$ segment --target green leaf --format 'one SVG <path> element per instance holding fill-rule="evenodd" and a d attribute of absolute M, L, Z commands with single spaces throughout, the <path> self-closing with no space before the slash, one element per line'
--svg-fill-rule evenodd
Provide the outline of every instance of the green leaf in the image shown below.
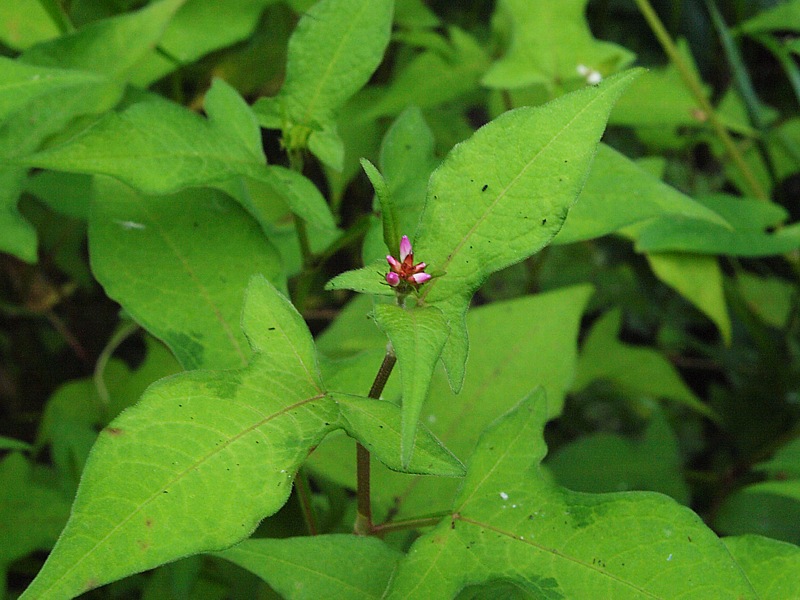
<path fill-rule="evenodd" d="M 369 160 L 362 158 L 360 162 L 364 171 L 372 184 L 377 198 L 380 204 L 383 229 L 383 240 L 391 255 L 396 257 L 400 255 L 399 248 L 399 242 L 402 235 L 398 226 L 398 212 L 387 183 L 379 171 Z"/>
<path fill-rule="evenodd" d="M 466 479 L 452 508 L 451 516 L 414 542 L 391 583 L 389 598 L 452 598 L 465 587 L 500 581 L 516 583 L 535 597 L 568 598 L 600 597 L 615 598 L 706 598 L 710 589 L 716 598 L 755 598 L 754 592 L 724 546 L 696 514 L 663 495 L 644 492 L 608 494 L 574 493 L 549 483 L 539 464 L 547 451 L 542 435 L 547 413 L 545 394 L 539 390 L 485 431 L 470 462 Z"/>
<path fill-rule="evenodd" d="M 153 52 L 133 70 L 130 77 L 133 83 L 145 88 L 167 74 L 185 65 L 191 64 L 201 57 L 214 50 L 220 49 L 248 38 L 256 27 L 265 7 L 276 2 L 273 0 L 227 0 L 223 6 L 215 0 L 193 0 L 186 3 L 177 11 L 160 39 L 159 46 L 160 52 Z"/>
<path fill-rule="evenodd" d="M 4 120 L 10 115 L 29 104 L 33 99 L 67 89 L 88 88 L 107 83 L 107 79 L 101 75 L 83 71 L 53 68 L 45 68 L 0 56 L 0 121 Z"/>
<path fill-rule="evenodd" d="M 224 549 L 250 535 L 261 519 L 277 511 L 288 498 L 294 473 L 312 448 L 337 424 L 337 408 L 322 390 L 312 339 L 300 315 L 265 279 L 256 277 L 250 285 L 242 322 L 257 355 L 247 368 L 237 371 L 196 371 L 183 373 L 151 386 L 137 405 L 124 412 L 102 432 L 86 466 L 68 525 L 39 575 L 22 597 L 71 597 L 108 582 L 190 554 Z"/>
<path fill-rule="evenodd" d="M 0 166 L 0 230 L 3 234 L 0 238 L 0 251 L 9 253 L 28 263 L 37 263 L 37 234 L 35 228 L 20 213 L 17 207 L 17 202 L 23 186 L 25 177 L 25 169 Z"/>
<path fill-rule="evenodd" d="M 260 99 L 254 107 L 261 118 L 262 127 L 282 128 L 285 145 L 289 148 L 310 148 L 322 162 L 333 168 L 342 169 L 343 151 L 341 140 L 335 130 L 335 116 L 343 103 L 365 85 L 381 61 L 390 36 L 393 8 L 393 0 L 321 0 L 303 15 L 290 39 L 285 81 L 277 97 Z"/>
<path fill-rule="evenodd" d="M 418 436 L 407 443 L 414 444 L 408 460 L 400 460 L 400 450 L 405 440 L 401 441 L 401 412 L 399 407 L 391 402 L 341 394 L 331 394 L 338 405 L 344 419 L 344 427 L 353 437 L 358 438 L 367 449 L 390 469 L 401 472 L 449 477 L 462 477 L 465 471 L 463 464 L 436 439 L 427 428 L 421 426 Z"/>
<path fill-rule="evenodd" d="M 399 114 L 410 105 L 427 109 L 455 101 L 479 89 L 480 79 L 490 64 L 486 51 L 474 37 L 458 28 L 451 25 L 448 29 L 449 39 L 437 36 L 438 48 L 424 51 L 396 71 L 393 79 L 380 96 L 367 110 L 367 115 L 371 118 Z"/>
<path fill-rule="evenodd" d="M 423 404 L 426 400 L 433 372 L 446 342 L 449 332 L 447 321 L 439 310 L 432 306 L 405 309 L 392 304 L 377 304 L 374 309 L 375 321 L 389 338 L 396 354 L 402 380 L 403 393 L 402 400 L 402 434 L 401 453 L 403 466 L 408 465 L 411 459 L 417 427 Z"/>
<path fill-rule="evenodd" d="M 553 241 L 554 244 L 563 244 L 592 239 L 617 231 L 621 228 L 657 217 L 681 216 L 708 221 L 728 228 L 728 222 L 715 211 L 693 200 L 650 174 L 628 158 L 606 145 L 600 144 L 588 178 L 575 206 L 571 208 L 563 227 Z"/>
<path fill-rule="evenodd" d="M 250 539 L 215 555 L 232 562 L 254 573 L 263 579 L 282 597 L 292 600 L 317 600 L 321 598 L 346 600 L 365 599 L 380 599 L 394 573 L 398 561 L 402 554 L 374 537 L 359 537 L 352 535 L 334 534 L 283 539 Z"/>
<path fill-rule="evenodd" d="M 795 544 L 800 543 L 800 478 L 785 480 L 772 480 L 748 485 L 728 496 L 718 510 L 714 523 L 716 529 L 728 534 L 740 534 L 751 533 L 763 535 Z"/>
<path fill-rule="evenodd" d="M 739 28 L 743 33 L 754 34 L 778 30 L 779 31 L 789 31 L 800 32 L 800 2 L 797 0 L 789 0 L 786 2 L 775 6 L 768 10 L 760 10 L 757 15 L 741 24 Z"/>
<path fill-rule="evenodd" d="M 0 546 L 0 573 L 4 572 L 10 563 L 36 550 L 48 550 L 55 540 L 69 513 L 69 502 L 56 490 L 45 486 L 35 480 L 33 472 L 33 464 L 25 459 L 21 454 L 14 452 L 3 457 L 0 461 L 0 532 L 3 542 Z"/>
<path fill-rule="evenodd" d="M 671 62 L 667 67 L 649 69 L 630 86 L 614 107 L 609 118 L 609 123 L 623 126 L 636 127 L 638 131 L 646 130 L 665 130 L 674 131 L 679 127 L 700 128 L 705 126 L 705 118 L 700 110 L 696 99 L 684 83 L 680 70 Z M 683 38 L 677 41 L 678 52 L 684 63 L 690 66 L 697 76 L 697 80 L 703 81 L 696 67 L 688 44 Z M 707 92 L 711 89 L 704 85 Z"/>
<path fill-rule="evenodd" d="M 147 96 L 146 100 L 134 103 L 118 113 L 110 113 L 92 127 L 64 143 L 25 158 L 25 165 L 70 172 L 111 175 L 146 193 L 156 194 L 173 192 L 186 187 L 203 185 L 239 174 L 257 174 L 264 171 L 265 158 L 260 145 L 256 146 L 258 127 L 242 98 L 232 99 L 236 92 L 221 80 L 216 80 L 206 97 L 208 120 L 180 106 L 156 96 Z M 251 132 L 242 131 L 249 120 Z"/>
<path fill-rule="evenodd" d="M 789 600 L 796 595 L 797 574 L 800 570 L 800 548 L 794 545 L 764 537 L 752 535 L 722 538 L 724 543 L 739 566 L 744 572 L 760 598 L 779 600 Z"/>
<path fill-rule="evenodd" d="M 800 438 L 796 438 L 783 446 L 768 460 L 757 464 L 754 468 L 760 471 L 764 471 L 771 474 L 777 478 L 785 478 L 790 477 L 800 479 Z"/>
<path fill-rule="evenodd" d="M 500 0 L 497 7 L 496 21 L 510 27 L 510 43 L 505 55 L 493 64 L 482 80 L 485 85 L 497 88 L 517 88 L 543 82 L 550 88 L 560 82 L 581 77 L 577 70 L 579 65 L 588 66 L 606 76 L 622 69 L 633 61 L 634 55 L 624 48 L 612 43 L 596 40 L 592 35 L 584 14 L 587 0 L 562 0 L 558 2 L 531 2 L 524 0 Z"/>
<path fill-rule="evenodd" d="M 412 235 L 415 230 L 424 206 L 426 187 L 431 173 L 438 163 L 434 150 L 434 137 L 418 107 L 411 106 L 401 113 L 388 129 L 380 147 L 380 164 L 392 202 L 395 225 L 394 244 L 386 239 L 386 211 L 381 205 L 382 217 L 385 225 L 381 229 L 379 220 L 375 219 L 373 226 L 367 233 L 362 250 L 362 256 L 366 265 L 377 259 L 383 259 L 387 251 L 393 256 L 399 257 L 399 242 L 402 235 Z M 383 237 L 378 232 L 384 231 Z"/>
<path fill-rule="evenodd" d="M 442 356 L 452 386 L 456 391 L 462 386 L 468 345 L 464 317 L 471 295 L 489 274 L 532 255 L 548 243 L 559 230 L 582 187 L 609 111 L 617 97 L 640 71 L 633 70 L 609 79 L 597 87 L 586 88 L 560 98 L 542 107 L 517 109 L 504 114 L 479 130 L 467 141 L 455 147 L 431 177 L 426 202 L 414 248 L 417 260 L 425 261 L 430 267 L 428 271 L 446 273 L 428 282 L 421 290 L 421 301 L 440 307 L 451 326 L 450 336 Z"/>
<path fill-rule="evenodd" d="M 37 43 L 56 37 L 60 34 L 59 23 L 49 15 L 41 0 L 16 0 L 12 2 L 0 2 L 0 40 L 8 47 L 17 50 L 22 50 Z"/>
<path fill-rule="evenodd" d="M 468 312 L 467 321 L 472 342 L 467 365 L 470 374 L 460 394 L 453 393 L 442 369 L 434 375 L 428 400 L 423 409 L 421 421 L 458 457 L 465 458 L 471 455 L 482 430 L 537 385 L 543 386 L 551 399 L 548 403 L 549 418 L 561 413 L 565 394 L 573 379 L 580 319 L 592 291 L 589 286 L 576 286 L 551 292 L 478 307 Z M 435 477 L 411 477 L 374 465 L 372 491 L 376 512 L 397 511 L 397 518 L 409 518 L 449 508 L 458 485 L 458 480 Z M 310 466 L 327 478 L 346 486 L 355 486 L 355 473 L 351 462 L 356 447 L 342 436 L 336 440 L 330 435 L 310 458 Z M 377 341 L 376 349 L 336 363 L 336 382 L 326 375 L 330 387 L 348 385 L 350 393 L 361 393 L 368 389 L 385 353 L 382 341 Z M 384 396 L 391 399 L 399 396 L 394 375 L 389 380 Z M 347 314 L 343 326 L 358 318 L 353 314 Z"/>
<path fill-rule="evenodd" d="M 341 358 L 355 354 L 367 349 L 382 348 L 386 342 L 386 338 L 375 325 L 374 320 L 370 319 L 368 315 L 373 309 L 373 299 L 367 295 L 357 295 L 348 304 L 344 306 L 335 319 L 315 340 L 319 352 L 331 358 Z M 380 363 L 380 358 L 373 372 L 373 377 Z M 366 393 L 366 388 L 360 392 Z"/>
<path fill-rule="evenodd" d="M 156 46 L 172 17 L 187 0 L 162 0 L 150 4 L 140 10 L 92 23 L 75 32 L 30 48 L 21 57 L 22 62 L 48 67 L 72 68 L 100 73 L 124 82 L 142 58 Z"/>
<path fill-rule="evenodd" d="M 244 366 L 250 358 L 250 351 L 239 325 L 245 289 L 252 275 L 261 273 L 280 287 L 285 287 L 278 253 L 266 239 L 257 223 L 230 199 L 213 189 L 194 189 L 167 196 L 145 196 L 111 179 L 97 178 L 89 223 L 90 252 L 93 271 L 109 296 L 119 302 L 134 319 L 168 345 L 185 368 L 231 368 Z"/>
<path fill-rule="evenodd" d="M 621 325 L 621 310 L 614 309 L 602 316 L 593 326 L 586 338 L 580 356 L 573 391 L 579 391 L 595 380 L 609 380 L 620 386 L 629 393 L 657 398 L 667 398 L 681 403 L 706 416 L 717 419 L 712 409 L 707 406 L 686 386 L 673 366 L 655 349 L 629 346 L 616 339 Z"/>
<path fill-rule="evenodd" d="M 644 227 L 639 231 L 635 249 L 640 252 L 690 252 L 702 254 L 719 254 L 731 256 L 753 257 L 772 256 L 786 253 L 800 248 L 800 223 L 793 223 L 773 233 L 767 233 L 756 231 L 740 230 L 734 231 L 706 222 L 678 217 L 660 219 Z"/>
<path fill-rule="evenodd" d="M 0 450 L 8 450 L 28 452 L 33 449 L 31 445 L 21 440 L 5 436 L 0 435 Z"/>
<path fill-rule="evenodd" d="M 657 491 L 669 495 L 682 504 L 686 504 L 689 499 L 689 490 L 682 476 L 682 468 L 677 439 L 661 410 L 655 410 L 640 440 L 630 439 L 616 434 L 599 433 L 583 437 L 560 448 L 550 457 L 546 464 L 553 473 L 557 483 L 574 491 L 589 492 L 609 492 L 635 490 Z"/>
<path fill-rule="evenodd" d="M 389 286 L 385 279 L 385 274 L 389 271 L 385 258 L 377 260 L 373 263 L 360 269 L 345 272 L 335 277 L 326 283 L 325 290 L 351 290 L 363 293 L 382 296 L 395 296 L 394 289 Z"/>
<path fill-rule="evenodd" d="M 722 272 L 716 257 L 682 253 L 662 252 L 664 253 L 648 253 L 646 257 L 655 275 L 662 281 L 676 290 L 711 319 L 719 330 L 724 343 L 729 344 L 731 340 L 731 332 L 732 328 L 724 293 Z"/>

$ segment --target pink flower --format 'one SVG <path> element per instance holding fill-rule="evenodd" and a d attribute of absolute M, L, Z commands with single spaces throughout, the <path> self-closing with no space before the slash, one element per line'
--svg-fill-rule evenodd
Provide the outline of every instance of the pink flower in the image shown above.
<path fill-rule="evenodd" d="M 414 265 L 413 258 L 413 249 L 408 237 L 404 235 L 401 239 L 400 246 L 400 261 L 388 254 L 386 258 L 391 270 L 386 276 L 386 281 L 390 286 L 395 287 L 401 285 L 401 282 L 406 282 L 415 288 L 431 279 L 431 275 L 423 272 L 427 265 L 423 261 Z"/>

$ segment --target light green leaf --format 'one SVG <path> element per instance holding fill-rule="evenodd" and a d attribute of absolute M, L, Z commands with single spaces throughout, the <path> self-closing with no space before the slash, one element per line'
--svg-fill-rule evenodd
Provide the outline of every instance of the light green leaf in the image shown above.
<path fill-rule="evenodd" d="M 684 253 L 662 252 L 664 253 L 648 253 L 646 257 L 655 275 L 662 281 L 676 290 L 711 319 L 719 330 L 724 343 L 729 344 L 731 340 L 731 324 L 724 293 L 722 272 L 716 257 Z"/>
<path fill-rule="evenodd" d="M 396 257 L 400 255 L 399 250 L 399 242 L 402 235 L 399 230 L 398 223 L 397 207 L 393 201 L 389 188 L 384 178 L 375 166 L 366 158 L 362 158 L 360 162 L 364 171 L 372 184 L 377 198 L 380 204 L 383 229 L 383 236 L 384 242 L 391 255 Z"/>
<path fill-rule="evenodd" d="M 36 263 L 38 259 L 37 250 L 37 234 L 35 228 L 20 213 L 17 207 L 17 202 L 24 183 L 26 170 L 21 168 L 0 166 L 0 230 L 3 234 L 0 238 L 0 251 L 9 253 L 28 263 Z"/>
<path fill-rule="evenodd" d="M 398 69 L 393 79 L 380 96 L 367 110 L 367 115 L 372 118 L 398 114 L 412 104 L 427 109 L 452 102 L 478 89 L 480 80 L 490 63 L 485 50 L 475 38 L 457 27 L 448 27 L 449 40 L 436 34 L 439 48 L 426 50 L 412 59 L 409 63 Z"/>
<path fill-rule="evenodd" d="M 550 242 L 561 227 L 584 182 L 609 111 L 617 97 L 640 71 L 634 70 L 608 79 L 597 87 L 586 88 L 560 98 L 542 107 L 524 107 L 504 114 L 479 130 L 468 140 L 456 146 L 431 177 L 425 207 L 414 246 L 416 259 L 428 263 L 428 271 L 445 273 L 421 287 L 421 301 L 439 307 L 449 321 L 451 333 L 442 356 L 454 391 L 462 386 L 468 344 L 464 318 L 471 295 L 490 273 L 528 257 Z"/>
<path fill-rule="evenodd" d="M 129 77 L 136 86 L 147 87 L 165 75 L 184 65 L 188 65 L 210 52 L 233 44 L 248 38 L 256 27 L 265 7 L 275 2 L 275 0 L 228 0 L 221 6 L 217 0 L 189 0 L 177 11 L 160 39 L 159 46 L 161 53 L 153 52 L 137 65 Z"/>
<path fill-rule="evenodd" d="M 396 0 L 395 17 L 395 22 L 402 27 L 413 28 L 428 28 L 437 27 L 441 22 L 438 16 L 429 8 L 424 4 L 423 0 Z"/>
<path fill-rule="evenodd" d="M 380 148 L 380 163 L 392 201 L 395 224 L 394 244 L 389 243 L 386 237 L 386 210 L 381 206 L 384 236 L 380 235 L 380 221 L 376 219 L 367 234 L 362 250 L 362 256 L 366 265 L 377 259 L 383 259 L 387 251 L 395 257 L 399 256 L 398 246 L 402 235 L 413 235 L 425 203 L 425 191 L 431 173 L 437 164 L 434 149 L 434 137 L 419 108 L 411 106 L 398 116 L 387 131 Z"/>
<path fill-rule="evenodd" d="M 450 477 L 462 477 L 465 471 L 462 463 L 451 453 L 424 427 L 420 428 L 418 437 L 410 442 L 414 445 L 408 461 L 400 461 L 401 437 L 401 410 L 396 404 L 386 401 L 335 393 L 331 395 L 337 403 L 344 419 L 344 427 L 353 437 L 357 437 L 372 454 L 392 470 L 409 473 Z"/>
<path fill-rule="evenodd" d="M 412 456 L 417 427 L 423 404 L 426 400 L 433 372 L 449 334 L 449 328 L 446 320 L 440 311 L 432 306 L 405 309 L 392 304 L 377 304 L 374 309 L 375 321 L 389 338 L 396 354 L 402 380 L 403 393 L 402 400 L 402 432 L 401 455 L 403 465 L 408 465 Z"/>
<path fill-rule="evenodd" d="M 104 74 L 119 80 L 126 80 L 139 61 L 156 46 L 172 17 L 187 0 L 162 0 L 150 4 L 138 11 L 94 22 L 77 31 L 30 48 L 21 57 L 22 62 L 48 67 L 58 67 L 78 69 Z"/>
<path fill-rule="evenodd" d="M 699 196 L 697 201 L 719 215 L 736 230 L 745 231 L 759 231 L 782 224 L 789 216 L 788 211 L 780 205 L 770 202 L 764 202 L 756 199 L 739 197 L 726 194 L 718 193 Z M 683 216 L 691 218 L 693 216 L 685 213 Z"/>
<path fill-rule="evenodd" d="M 69 598 L 110 581 L 193 553 L 220 550 L 249 536 L 262 518 L 276 512 L 287 500 L 296 469 L 327 432 L 337 427 L 337 407 L 322 390 L 311 337 L 300 315 L 265 279 L 254 277 L 245 302 L 243 322 L 257 355 L 247 368 L 237 371 L 193 371 L 162 380 L 149 388 L 140 401 L 103 430 L 87 464 L 67 527 L 37 578 L 22 597 L 27 598 Z"/>
<path fill-rule="evenodd" d="M 669 495 L 682 504 L 686 504 L 689 499 L 689 490 L 682 476 L 682 466 L 677 440 L 669 424 L 660 410 L 655 410 L 640 440 L 632 439 L 611 433 L 599 433 L 583 437 L 560 448 L 546 462 L 558 483 L 574 491 L 589 492 L 610 492 L 636 490 L 656 491 Z"/>
<path fill-rule="evenodd" d="M 768 538 L 754 535 L 723 538 L 723 542 L 758 594 L 760 598 L 775 600 L 791 600 L 797 594 L 797 574 L 800 570 L 800 548 L 794 545 Z"/>
<path fill-rule="evenodd" d="M 307 178 L 298 172 L 279 166 L 269 166 L 265 169 L 250 174 L 252 177 L 272 188 L 275 192 L 288 206 L 293 213 L 306 221 L 309 225 L 329 232 L 336 229 L 334 218 L 326 201 L 317 187 Z"/>
<path fill-rule="evenodd" d="M 706 222 L 680 217 L 672 217 L 668 219 L 660 219 L 640 229 L 635 249 L 640 252 L 690 252 L 702 254 L 719 254 L 731 256 L 753 257 L 772 256 L 786 253 L 800 248 L 800 223 L 794 223 L 773 233 L 767 233 L 756 231 L 735 231 Z"/>
<path fill-rule="evenodd" d="M 634 55 L 623 47 L 607 42 L 596 40 L 592 35 L 584 14 L 587 0 L 562 0 L 558 2 L 532 2 L 525 0 L 501 0 L 497 5 L 496 21 L 510 28 L 509 46 L 506 54 L 493 65 L 483 79 L 483 84 L 497 88 L 517 88 L 543 82 L 550 87 L 560 82 L 581 77 L 577 70 L 579 64 L 594 69 L 607 76 L 625 67 L 633 61 Z"/>
<path fill-rule="evenodd" d="M 230 95 L 235 93 L 221 80 L 217 80 L 207 95 L 208 120 L 180 106 L 155 96 L 148 96 L 146 100 L 134 103 L 118 113 L 110 113 L 92 127 L 67 142 L 25 158 L 25 165 L 70 172 L 111 175 L 146 193 L 157 194 L 173 192 L 186 187 L 202 185 L 236 175 L 263 172 L 265 163 L 263 151 L 253 143 L 259 131 L 255 121 L 251 121 L 252 131 L 249 135 L 241 131 L 249 109 L 240 97 L 237 103 L 231 101 Z"/>
<path fill-rule="evenodd" d="M 460 394 L 453 393 L 441 368 L 434 376 L 428 400 L 423 409 L 421 421 L 457 456 L 463 459 L 471 456 L 482 430 L 537 385 L 543 386 L 552 400 L 548 402 L 549 418 L 561 414 L 565 393 L 572 381 L 577 353 L 577 340 L 581 315 L 592 291 L 589 286 L 576 286 L 551 292 L 478 307 L 468 312 L 467 321 L 472 342 L 467 365 L 470 374 Z M 437 477 L 411 477 L 374 465 L 372 492 L 376 512 L 397 511 L 397 518 L 408 518 L 449 508 L 458 484 L 456 480 Z M 355 476 L 352 462 L 355 446 L 342 436 L 336 440 L 330 435 L 309 459 L 311 467 L 342 485 L 355 487 Z M 330 387 L 347 385 L 352 393 L 362 393 L 368 389 L 385 353 L 382 341 L 377 341 L 376 349 L 336 363 L 336 383 L 327 375 Z M 396 377 L 392 375 L 384 392 L 385 397 L 392 399 L 399 396 Z M 358 317 L 353 314 L 346 314 L 343 327 Z"/>
<path fill-rule="evenodd" d="M 52 18 L 40 0 L 2 0 L 0 4 L 0 40 L 8 47 L 17 50 L 22 50 L 37 43 L 56 37 L 60 34 L 59 24 Z"/>
<path fill-rule="evenodd" d="M 257 223 L 230 199 L 215 190 L 194 189 L 167 196 L 145 196 L 112 179 L 98 178 L 89 223 L 90 252 L 93 271 L 109 296 L 122 304 L 135 320 L 167 344 L 185 368 L 231 368 L 245 366 L 251 354 L 239 324 L 245 289 L 252 275 L 261 273 L 280 287 L 285 287 L 278 252 L 265 238 Z"/>
<path fill-rule="evenodd" d="M 107 79 L 102 75 L 83 71 L 53 68 L 45 68 L 0 56 L 0 121 L 4 120 L 10 115 L 29 104 L 33 99 L 67 89 L 84 88 L 107 84 Z"/>
<path fill-rule="evenodd" d="M 617 339 L 621 324 L 621 310 L 614 309 L 602 316 L 592 327 L 583 345 L 578 364 L 573 390 L 577 392 L 596 380 L 609 380 L 619 385 L 629 393 L 654 398 L 667 398 L 681 403 L 710 418 L 717 418 L 711 408 L 707 406 L 686 386 L 673 366 L 655 349 L 628 346 Z"/>
<path fill-rule="evenodd" d="M 756 16 L 741 24 L 740 29 L 743 33 L 754 34 L 776 30 L 783 31 L 789 31 L 800 32 L 800 2 L 797 0 L 788 0 L 788 1 L 777 5 L 768 10 L 761 10 Z"/>
<path fill-rule="evenodd" d="M 288 600 L 316 600 L 323 598 L 333 600 L 380 599 L 394 573 L 398 560 L 403 555 L 376 538 L 341 534 L 281 539 L 250 539 L 215 555 L 232 562 L 254 573 L 266 581 L 275 591 Z"/>
<path fill-rule="evenodd" d="M 394 289 L 389 286 L 385 279 L 385 274 L 389 271 L 385 258 L 376 261 L 369 265 L 360 269 L 345 272 L 335 277 L 326 283 L 325 290 L 336 290 L 345 289 L 374 295 L 385 296 L 395 296 Z"/>
<path fill-rule="evenodd" d="M 289 41 L 285 83 L 276 97 L 260 99 L 254 107 L 264 127 L 283 129 L 284 143 L 290 148 L 308 147 L 317 152 L 318 157 L 331 167 L 341 169 L 343 156 L 341 141 L 335 131 L 335 116 L 342 104 L 365 85 L 381 61 L 390 36 L 393 8 L 393 0 L 321 0 L 303 15 Z"/>
<path fill-rule="evenodd" d="M 553 240 L 553 244 L 563 244 L 592 239 L 617 231 L 623 227 L 657 217 L 681 216 L 708 221 L 728 228 L 728 222 L 715 211 L 691 199 L 647 172 L 628 158 L 606 145 L 600 144 L 588 178 L 575 206 L 571 208 L 563 228 Z"/>
<path fill-rule="evenodd" d="M 671 62 L 668 66 L 661 68 L 651 68 L 635 81 L 621 97 L 611 112 L 609 123 L 622 126 L 635 127 L 639 130 L 651 130 L 662 129 L 673 131 L 678 127 L 703 128 L 705 119 L 697 104 L 697 101 L 684 83 L 680 71 Z M 678 51 L 684 63 L 689 65 L 696 75 L 698 80 L 703 80 L 696 68 L 688 43 L 680 38 L 677 42 Z"/>
<path fill-rule="evenodd" d="M 483 433 L 449 518 L 443 519 L 436 528 L 417 539 L 400 564 L 387 598 L 451 598 L 469 586 L 499 582 L 517 584 L 534 597 L 565 598 L 707 598 L 711 589 L 715 598 L 753 598 L 757 597 L 723 544 L 696 514 L 663 495 L 645 492 L 606 494 L 574 493 L 549 483 L 539 464 L 547 451 L 542 435 L 547 413 L 545 394 L 539 390 Z"/>

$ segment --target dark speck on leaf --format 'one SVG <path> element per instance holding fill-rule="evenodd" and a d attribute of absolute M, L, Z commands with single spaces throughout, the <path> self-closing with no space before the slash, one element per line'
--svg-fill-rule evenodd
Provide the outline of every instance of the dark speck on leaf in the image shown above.
<path fill-rule="evenodd" d="M 546 225 L 547 221 L 546 217 L 545 219 L 544 217 L 541 222 L 541 225 Z"/>
<path fill-rule="evenodd" d="M 122 435 L 124 431 L 120 428 L 112 427 L 107 427 L 105 430 L 107 433 L 113 436 L 117 436 Z"/>
<path fill-rule="evenodd" d="M 277 328 L 273 327 L 269 327 L 268 329 L 269 331 L 273 331 Z"/>
<path fill-rule="evenodd" d="M 481 191 L 485 192 L 488 188 L 488 184 L 484 184 L 482 187 Z"/>

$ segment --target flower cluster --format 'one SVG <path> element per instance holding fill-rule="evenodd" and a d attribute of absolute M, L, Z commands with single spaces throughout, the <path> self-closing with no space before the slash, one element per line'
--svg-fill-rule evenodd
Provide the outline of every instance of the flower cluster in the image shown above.
<path fill-rule="evenodd" d="M 398 287 L 403 281 L 415 287 L 420 285 L 431 279 L 431 275 L 423 272 L 427 265 L 423 261 L 414 265 L 413 258 L 413 249 L 408 237 L 403 235 L 400 244 L 400 261 L 388 254 L 386 258 L 391 270 L 386 275 L 386 280 L 389 285 L 393 287 Z"/>

